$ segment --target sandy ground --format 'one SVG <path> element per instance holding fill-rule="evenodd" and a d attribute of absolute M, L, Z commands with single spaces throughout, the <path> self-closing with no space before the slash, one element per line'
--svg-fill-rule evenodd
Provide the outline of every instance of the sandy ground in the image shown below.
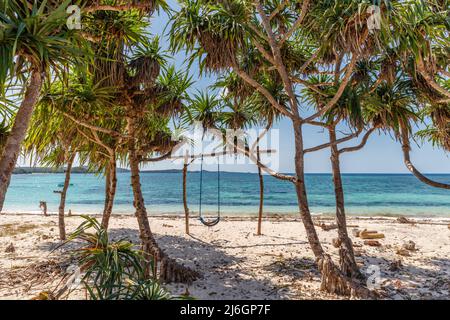
<path fill-rule="evenodd" d="M 169 255 L 200 272 L 202 277 L 187 288 L 192 296 L 199 299 L 334 299 L 339 298 L 319 291 L 320 279 L 301 221 L 293 218 L 270 218 L 263 222 L 263 236 L 256 236 L 256 220 L 249 218 L 228 218 L 212 228 L 204 227 L 195 219 L 190 220 L 191 236 L 185 235 L 183 217 L 150 217 L 150 223 L 159 243 Z M 380 286 L 378 291 L 387 299 L 450 299 L 450 219 L 423 219 L 414 224 L 399 223 L 395 218 L 348 218 L 349 232 L 354 228 L 376 230 L 385 234 L 386 238 L 379 240 L 382 246 L 374 247 L 364 244 L 364 240 L 352 235 L 361 270 L 376 281 Z M 28 299 L 43 291 L 53 290 L 58 286 L 67 264 L 62 263 L 67 249 L 59 249 L 51 253 L 58 243 L 57 217 L 53 215 L 48 217 L 22 214 L 0 215 L 0 299 Z M 110 225 L 110 235 L 114 238 L 126 238 L 139 244 L 135 216 L 113 216 Z M 325 248 L 337 261 L 339 252 L 332 244 L 332 239 L 336 237 L 336 230 L 325 231 L 318 227 L 318 232 Z M 66 217 L 67 232 L 73 231 L 83 220 L 78 216 Z M 183 294 L 186 290 L 185 285 L 170 284 L 166 287 L 174 294 Z M 398 254 L 398 248 L 409 241 L 414 241 L 416 250 L 402 250 L 407 256 Z M 12 243 L 15 249 L 15 253 L 5 253 L 6 248 Z M 316 219 L 331 223 L 325 216 Z M 373 277 L 379 269 L 380 278 Z M 71 298 L 83 298 L 79 293 Z"/>

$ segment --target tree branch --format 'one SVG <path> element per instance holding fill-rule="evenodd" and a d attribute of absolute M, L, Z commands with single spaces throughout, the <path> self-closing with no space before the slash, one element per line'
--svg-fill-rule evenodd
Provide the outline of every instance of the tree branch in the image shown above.
<path fill-rule="evenodd" d="M 125 137 L 127 136 L 123 135 L 120 133 L 113 130 L 108 129 L 100 127 L 95 126 L 85 122 L 77 119 L 71 115 L 65 112 L 61 111 L 58 112 L 60 112 L 66 117 L 68 118 L 74 122 L 84 127 L 100 132 L 106 133 L 111 135 L 112 136 L 120 136 Z"/>
<path fill-rule="evenodd" d="M 318 151 L 329 147 L 335 145 L 348 141 L 356 137 L 360 134 L 362 130 L 360 128 L 358 131 L 345 137 L 338 139 L 337 140 L 333 142 L 329 142 L 324 144 L 309 148 L 305 149 L 304 148 L 304 153 L 306 153 Z"/>
<path fill-rule="evenodd" d="M 271 27 L 269 19 L 265 13 L 260 1 L 258 0 L 256 2 L 256 8 L 262 20 L 262 23 L 268 37 L 268 41 L 271 48 L 274 59 L 275 65 L 284 85 L 284 87 L 290 99 L 291 103 L 291 110 L 296 120 L 301 119 L 298 109 L 298 105 L 296 97 L 293 90 L 291 81 L 289 77 L 288 73 L 283 61 L 279 45 L 277 43 Z"/>
<path fill-rule="evenodd" d="M 331 100 L 320 110 L 316 113 L 309 117 L 303 120 L 303 122 L 311 121 L 312 120 L 320 116 L 322 116 L 326 113 L 332 109 L 339 100 L 343 93 L 346 87 L 349 82 L 356 63 L 357 57 L 357 55 L 353 53 L 352 58 L 350 62 L 347 66 L 345 75 L 338 89 L 338 90 Z"/>
<path fill-rule="evenodd" d="M 239 68 L 237 64 L 234 62 L 233 64 L 233 68 L 236 73 L 245 81 L 253 87 L 263 95 L 274 107 L 276 109 L 281 113 L 286 116 L 292 119 L 293 117 L 292 113 L 291 113 L 284 107 L 279 104 L 266 88 L 265 88 L 255 80 L 243 70 Z"/>
<path fill-rule="evenodd" d="M 368 130 L 363 137 L 361 143 L 355 146 L 351 147 L 344 148 L 340 150 L 339 149 L 339 154 L 345 153 L 346 152 L 350 152 L 357 151 L 363 148 L 366 144 L 371 134 L 377 129 L 374 128 L 372 128 Z"/>
<path fill-rule="evenodd" d="M 425 176 L 418 170 L 416 168 L 412 163 L 410 157 L 410 152 L 411 148 L 409 142 L 408 131 L 405 126 L 401 124 L 401 131 L 402 147 L 404 162 L 409 171 L 422 182 L 431 186 L 434 187 L 450 190 L 450 185 L 448 184 L 437 182 L 430 179 Z"/>
<path fill-rule="evenodd" d="M 280 47 L 294 32 L 300 26 L 304 19 L 310 3 L 310 0 L 305 0 L 303 3 L 301 10 L 301 14 L 300 15 L 293 25 L 283 37 L 279 42 Z"/>
<path fill-rule="evenodd" d="M 417 62 L 417 68 L 422 76 L 432 88 L 444 96 L 448 98 L 450 98 L 450 92 L 443 88 L 437 83 L 435 81 L 427 72 L 425 68 L 424 62 L 422 57 L 420 53 Z"/>
<path fill-rule="evenodd" d="M 120 5 L 116 6 L 112 5 L 98 5 L 88 6 L 82 9 L 83 12 L 88 13 L 94 12 L 97 11 L 114 11 L 118 12 L 121 11 L 125 11 L 134 9 L 141 10 L 148 10 L 152 6 L 148 3 L 142 4 L 136 3 L 138 4 L 129 3 L 131 4 L 124 5 Z"/>

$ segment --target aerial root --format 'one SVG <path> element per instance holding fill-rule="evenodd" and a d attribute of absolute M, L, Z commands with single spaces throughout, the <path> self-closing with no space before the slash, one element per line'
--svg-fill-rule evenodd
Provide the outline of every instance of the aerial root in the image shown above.
<path fill-rule="evenodd" d="M 355 260 L 354 255 L 352 248 L 352 244 L 349 238 L 347 244 L 341 242 L 339 248 L 339 267 L 342 274 L 346 276 L 360 281 L 364 281 L 365 279 L 364 275 L 360 271 L 357 265 Z"/>
<path fill-rule="evenodd" d="M 375 293 L 371 291 L 366 287 L 359 281 L 348 277 L 343 274 L 333 262 L 329 255 L 324 255 L 317 259 L 318 266 L 321 273 L 321 290 L 333 294 L 348 296 L 355 298 L 368 299 L 374 298 L 376 297 Z"/>
<path fill-rule="evenodd" d="M 177 262 L 173 259 L 165 256 L 160 260 L 159 273 L 159 278 L 162 282 L 169 283 L 174 282 L 181 283 L 190 284 L 194 281 L 200 277 L 200 274 L 196 271 L 189 268 Z"/>

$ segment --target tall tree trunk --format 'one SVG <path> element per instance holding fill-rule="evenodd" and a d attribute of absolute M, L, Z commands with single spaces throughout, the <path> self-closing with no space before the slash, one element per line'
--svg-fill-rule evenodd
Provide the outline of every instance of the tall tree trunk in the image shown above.
<path fill-rule="evenodd" d="M 295 185 L 301 218 L 305 228 L 309 244 L 315 256 L 321 276 L 321 290 L 331 293 L 342 295 L 357 295 L 363 297 L 370 296 L 370 291 L 359 283 L 355 283 L 349 278 L 344 275 L 334 263 L 329 255 L 325 253 L 319 239 L 310 213 L 307 196 L 305 180 L 304 165 L 304 150 L 301 124 L 293 121 L 294 128 L 295 148 L 295 162 L 296 180 Z"/>
<path fill-rule="evenodd" d="M 332 167 L 333 179 L 336 207 L 336 220 L 338 228 L 338 238 L 340 245 L 339 251 L 340 261 L 340 268 L 344 275 L 354 278 L 362 279 L 362 276 L 356 263 L 354 253 L 352 242 L 348 235 L 347 228 L 345 210 L 344 194 L 340 166 L 340 162 L 338 146 L 334 143 L 337 141 L 335 126 L 329 128 L 329 137 L 331 144 L 331 158 L 330 158 Z"/>
<path fill-rule="evenodd" d="M 188 164 L 186 163 L 184 163 L 183 168 L 183 201 L 185 216 L 185 233 L 189 235 L 190 234 L 189 227 L 189 210 L 187 202 L 187 174 Z"/>
<path fill-rule="evenodd" d="M 262 234 L 262 219 L 263 215 L 264 195 L 264 180 L 260 166 L 258 166 L 258 171 L 259 181 L 260 191 L 259 208 L 258 217 L 257 234 L 258 236 Z M 257 159 L 259 163 L 260 161 L 260 152 L 259 143 L 256 150 L 257 152 Z"/>
<path fill-rule="evenodd" d="M 133 204 L 135 208 L 135 213 L 138 223 L 142 247 L 145 257 L 149 263 L 146 263 L 146 270 L 147 276 L 150 276 L 150 262 L 153 261 L 154 271 L 154 275 L 157 276 L 159 267 L 159 278 L 165 282 L 177 282 L 190 283 L 198 277 L 198 273 L 177 263 L 176 261 L 168 257 L 158 246 L 151 230 L 143 197 L 140 180 L 139 167 L 140 162 L 137 155 L 134 136 L 135 136 L 135 127 L 134 119 L 128 117 L 128 132 L 131 137 L 128 142 L 128 147 L 129 161 L 131 173 L 131 182 L 134 199 Z"/>
<path fill-rule="evenodd" d="M 29 124 L 34 108 L 38 101 L 43 81 L 43 75 L 38 71 L 33 71 L 23 100 L 16 115 L 12 129 L 7 138 L 0 160 L 0 212 L 2 211 L 7 190 L 9 186 L 11 176 L 17 161 L 21 145 L 25 137 Z"/>
<path fill-rule="evenodd" d="M 109 223 L 113 208 L 116 191 L 117 185 L 117 167 L 115 153 L 111 158 L 108 165 L 107 170 L 105 186 L 105 205 L 101 224 L 103 228 L 108 229 Z"/>
<path fill-rule="evenodd" d="M 65 221 L 64 222 L 65 204 L 67 192 L 70 182 L 71 173 L 73 162 L 75 157 L 75 153 L 73 153 L 69 158 L 67 163 L 67 167 L 66 169 L 64 185 L 62 190 L 60 194 L 60 201 L 58 213 L 58 221 L 60 240 L 66 240 Z"/>
<path fill-rule="evenodd" d="M 408 130 L 404 124 L 401 124 L 401 139 L 402 147 L 404 162 L 409 171 L 417 178 L 422 182 L 429 185 L 433 187 L 446 189 L 450 191 L 450 185 L 448 184 L 438 182 L 430 179 L 425 176 L 418 170 L 415 167 L 412 163 L 410 157 L 410 152 L 411 148 L 409 140 Z"/>

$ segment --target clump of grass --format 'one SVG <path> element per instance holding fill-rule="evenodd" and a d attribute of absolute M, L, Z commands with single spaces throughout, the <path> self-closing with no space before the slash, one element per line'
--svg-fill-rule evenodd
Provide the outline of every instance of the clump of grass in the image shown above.
<path fill-rule="evenodd" d="M 0 225 L 0 237 L 4 237 L 13 236 L 25 233 L 37 228 L 38 226 L 35 224 L 19 224 L 10 223 L 6 224 Z"/>

